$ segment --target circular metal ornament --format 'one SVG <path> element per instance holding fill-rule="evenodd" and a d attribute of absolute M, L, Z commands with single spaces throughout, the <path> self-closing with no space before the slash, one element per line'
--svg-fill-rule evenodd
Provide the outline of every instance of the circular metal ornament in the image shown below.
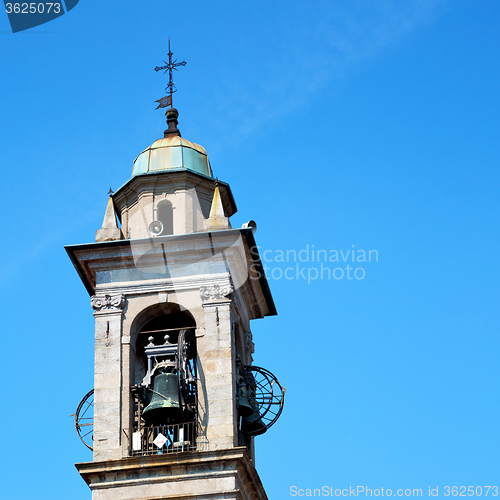
<path fill-rule="evenodd" d="M 94 389 L 93 389 L 87 393 L 81 401 L 75 413 L 75 428 L 82 442 L 91 450 L 93 450 L 93 432 L 94 410 Z"/>
<path fill-rule="evenodd" d="M 264 368 L 253 365 L 249 366 L 244 366 L 251 374 L 255 382 L 255 391 L 252 396 L 258 408 L 260 418 L 267 430 L 275 423 L 281 414 L 283 409 L 285 392 L 285 388 L 281 386 L 276 376 Z M 253 387 L 251 392 L 253 393 Z"/>

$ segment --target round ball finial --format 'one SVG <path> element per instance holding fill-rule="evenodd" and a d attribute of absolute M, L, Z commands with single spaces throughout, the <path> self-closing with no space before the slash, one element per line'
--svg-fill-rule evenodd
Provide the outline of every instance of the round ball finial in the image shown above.
<path fill-rule="evenodd" d="M 155 337 L 152 336 L 148 337 L 149 344 L 150 346 L 155 344 L 153 342 L 154 340 L 154 338 Z"/>
<path fill-rule="evenodd" d="M 177 119 L 179 115 L 178 111 L 176 108 L 170 107 L 172 108 L 167 108 L 166 113 L 165 112 L 167 119 L 172 118 L 173 118 Z"/>
<path fill-rule="evenodd" d="M 171 336 L 167 334 L 164 336 L 165 344 L 169 344 L 170 342 L 169 343 L 170 337 Z"/>

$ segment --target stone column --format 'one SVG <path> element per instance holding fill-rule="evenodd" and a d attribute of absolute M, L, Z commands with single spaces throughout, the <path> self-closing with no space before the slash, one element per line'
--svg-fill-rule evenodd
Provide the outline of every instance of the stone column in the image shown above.
<path fill-rule="evenodd" d="M 92 297 L 92 306 L 94 310 L 95 324 L 95 364 L 94 387 L 94 425 L 93 452 L 95 461 L 117 459 L 122 457 L 121 444 L 121 392 L 122 388 L 121 369 L 121 344 L 123 308 L 125 303 L 125 298 L 122 294 L 110 295 L 98 295 Z"/>
<path fill-rule="evenodd" d="M 232 326 L 230 307 L 231 301 L 227 297 L 233 291 L 230 285 L 223 287 L 215 285 L 202 287 L 200 291 L 203 302 L 205 321 L 205 331 L 198 344 L 198 351 L 201 379 L 198 391 L 200 402 L 202 420 L 201 424 L 202 432 L 208 441 L 208 448 L 212 450 L 233 448 L 238 445 L 237 420 L 235 399 L 236 389 L 235 366 L 234 333 Z"/>

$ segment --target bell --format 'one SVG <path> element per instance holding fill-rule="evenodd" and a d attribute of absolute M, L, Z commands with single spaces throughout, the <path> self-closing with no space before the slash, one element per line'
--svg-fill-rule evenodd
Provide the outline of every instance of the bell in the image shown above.
<path fill-rule="evenodd" d="M 266 432 L 267 428 L 265 424 L 261 421 L 260 415 L 258 411 L 254 411 L 251 415 L 242 419 L 242 424 L 241 428 L 243 433 L 253 436 L 262 434 Z"/>
<path fill-rule="evenodd" d="M 251 405 L 248 399 L 247 390 L 246 385 L 243 383 L 238 385 L 238 396 L 237 400 L 238 406 L 238 412 L 239 416 L 244 417 L 248 417 L 252 414 L 254 410 Z"/>
<path fill-rule="evenodd" d="M 153 395 L 149 405 L 144 409 L 142 413 L 145 419 L 154 425 L 164 425 L 170 423 L 174 420 L 179 420 L 181 415 L 179 401 L 178 378 L 177 374 L 171 373 L 159 373 L 154 376 L 153 383 Z"/>
<path fill-rule="evenodd" d="M 241 427 L 242 433 L 253 436 L 265 433 L 267 429 L 266 425 L 261 421 L 259 410 L 259 406 L 256 401 L 256 383 L 254 378 L 251 374 L 247 372 L 244 378 L 245 396 L 247 402 L 251 410 L 248 415 L 242 417 Z"/>

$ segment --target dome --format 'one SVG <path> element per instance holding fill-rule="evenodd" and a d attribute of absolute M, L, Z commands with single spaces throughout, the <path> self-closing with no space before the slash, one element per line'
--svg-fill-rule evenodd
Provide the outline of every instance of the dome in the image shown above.
<path fill-rule="evenodd" d="M 184 139 L 177 135 L 170 135 L 156 141 L 150 146 L 138 155 L 134 162 L 132 175 L 142 174 L 150 172 L 184 169 L 193 171 L 207 176 L 212 177 L 212 171 L 208 159 L 207 154 L 203 147 Z"/>

